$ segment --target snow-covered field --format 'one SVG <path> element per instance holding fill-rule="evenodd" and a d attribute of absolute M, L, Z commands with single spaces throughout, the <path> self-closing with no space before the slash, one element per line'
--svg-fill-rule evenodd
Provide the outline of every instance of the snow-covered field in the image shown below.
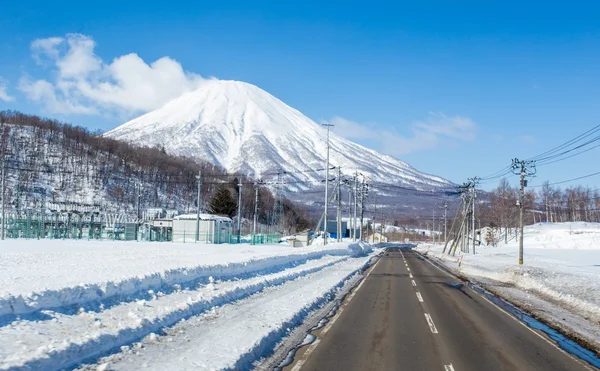
<path fill-rule="evenodd" d="M 286 245 L 198 245 L 167 243 L 16 240 L 0 244 L 0 369 L 57 369 L 74 367 L 117 351 L 116 355 L 103 359 L 97 366 L 102 369 L 111 368 L 137 369 L 141 365 L 162 370 L 174 359 L 180 360 L 177 369 L 217 369 L 248 366 L 256 359 L 268 353 L 290 328 L 300 323 L 306 314 L 323 304 L 332 292 L 366 265 L 374 253 L 368 245 L 332 244 L 325 247 L 292 248 Z"/>
<path fill-rule="evenodd" d="M 464 254 L 459 268 L 460 253 L 458 250 L 455 257 L 442 254 L 443 245 L 419 245 L 416 249 L 442 260 L 445 265 L 490 286 L 496 291 L 524 305 L 537 314 L 568 331 L 577 332 L 600 349 L 600 224 L 576 222 L 574 223 L 541 223 L 525 228 L 524 241 L 524 265 L 518 266 L 518 243 L 513 241 L 506 244 L 500 242 L 497 247 L 478 247 L 476 255 Z"/>

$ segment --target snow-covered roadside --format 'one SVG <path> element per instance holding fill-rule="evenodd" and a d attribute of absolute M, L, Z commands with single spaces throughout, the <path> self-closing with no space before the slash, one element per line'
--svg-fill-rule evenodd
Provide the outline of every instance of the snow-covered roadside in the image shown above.
<path fill-rule="evenodd" d="M 600 225 L 591 223 L 557 223 L 555 224 L 539 224 L 525 228 L 524 241 L 524 265 L 518 266 L 518 246 L 516 242 L 505 245 L 501 242 L 497 247 L 478 247 L 476 255 L 469 254 L 450 256 L 442 253 L 443 245 L 418 245 L 416 250 L 438 259 L 448 267 L 472 279 L 485 285 L 493 291 L 507 298 L 567 333 L 575 334 L 596 348 L 600 350 Z"/>
<path fill-rule="evenodd" d="M 349 258 L 329 268 L 304 276 L 276 287 L 272 287 L 258 294 L 241 301 L 216 308 L 209 312 L 179 323 L 166 331 L 166 336 L 150 336 L 117 354 L 101 359 L 97 364 L 84 367 L 84 369 L 94 369 L 98 366 L 113 370 L 137 370 L 141 368 L 152 370 L 163 370 L 167 369 L 190 370 L 251 369 L 253 362 L 271 352 L 275 346 L 291 329 L 300 324 L 310 312 L 321 305 L 348 279 L 367 264 L 371 257 Z"/>
<path fill-rule="evenodd" d="M 136 290 L 134 295 L 114 295 L 111 301 L 92 299 L 104 297 L 101 293 L 81 305 L 40 310 L 33 315 L 6 317 L 0 323 L 0 369 L 58 369 L 75 366 L 87 359 L 98 357 L 120 347 L 127 347 L 132 343 L 154 333 L 158 333 L 179 322 L 213 311 L 216 307 L 232 303 L 236 306 L 250 296 L 295 281 L 308 284 L 312 281 L 301 280 L 302 277 L 319 277 L 318 272 L 345 272 L 346 276 L 357 270 L 355 263 L 361 261 L 364 266 L 372 252 L 368 245 L 342 243 L 321 248 L 306 248 L 301 251 L 287 246 L 260 246 L 275 253 L 270 259 L 264 252 L 259 252 L 260 247 L 245 246 L 247 263 L 243 261 L 244 253 L 232 248 L 229 255 L 237 255 L 238 261 L 230 264 L 226 259 L 229 246 L 221 245 L 222 250 L 215 254 L 220 264 L 201 267 L 203 273 L 211 275 L 202 277 L 187 274 L 188 281 L 170 281 L 168 285 L 163 281 L 157 290 Z M 289 315 L 284 322 L 293 324 L 303 316 L 299 309 L 294 312 L 284 309 L 281 314 Z M 303 296 L 293 303 L 308 310 L 324 297 L 303 302 Z M 237 355 L 249 354 L 258 355 L 260 349 L 253 345 Z M 82 255 L 68 256 L 67 250 L 66 257 L 70 265 Z M 171 244 L 153 245 L 155 249 L 171 249 Z M 128 259 L 132 266 L 139 267 L 139 261 Z M 251 260 L 258 253 L 264 255 L 262 259 Z M 340 282 L 339 276 L 337 283 L 329 286 L 329 291 Z M 274 335 L 269 335 L 269 341 L 274 341 Z M 132 255 L 140 254 L 133 248 Z M 154 261 L 153 256 L 146 256 L 150 261 Z M 60 285 L 55 279 L 51 284 Z M 51 271 L 53 267 L 47 267 L 45 271 Z M 117 270 L 125 267 L 123 263 Z M 59 268 L 65 266 L 58 263 Z"/>
<path fill-rule="evenodd" d="M 216 279 L 256 275 L 279 270 L 328 255 L 345 256 L 361 252 L 346 243 L 317 247 L 292 248 L 288 245 L 221 245 L 131 242 L 56 240 L 39 241 L 35 240 L 11 240 L 0 243 L 0 320 L 7 315 L 21 315 L 37 311 L 104 301 L 114 298 L 131 297 L 149 290 L 168 292 L 177 284 L 205 281 L 211 276 Z"/>

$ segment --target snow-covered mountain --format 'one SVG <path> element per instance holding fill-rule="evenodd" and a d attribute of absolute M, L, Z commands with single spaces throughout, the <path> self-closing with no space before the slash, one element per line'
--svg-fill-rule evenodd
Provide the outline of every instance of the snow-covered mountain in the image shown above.
<path fill-rule="evenodd" d="M 319 184 L 324 178 L 324 172 L 317 170 L 325 168 L 326 150 L 326 129 L 301 113 L 263 90 L 251 84 L 237 81 L 212 80 L 197 90 L 185 94 L 171 101 L 161 108 L 138 117 L 104 134 L 108 137 L 150 147 L 161 146 L 170 154 L 181 155 L 208 161 L 221 166 L 231 172 L 241 171 L 257 178 L 267 178 L 280 171 L 286 171 L 291 178 L 287 178 L 289 189 L 307 189 L 312 184 Z M 451 186 L 451 182 L 441 178 L 420 172 L 406 163 L 391 156 L 385 155 L 345 139 L 330 132 L 330 166 L 340 166 L 346 176 L 358 171 L 376 182 L 394 184 L 424 190 L 434 190 Z"/>

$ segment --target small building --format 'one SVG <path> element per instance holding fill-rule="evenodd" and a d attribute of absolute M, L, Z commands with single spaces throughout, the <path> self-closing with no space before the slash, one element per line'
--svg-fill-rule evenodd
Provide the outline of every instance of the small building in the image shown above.
<path fill-rule="evenodd" d="M 287 239 L 288 244 L 289 244 L 293 247 L 304 247 L 308 246 L 309 240 L 309 230 L 305 230 L 305 231 L 298 233 Z"/>
<path fill-rule="evenodd" d="M 331 238 L 337 238 L 337 221 L 335 220 L 328 220 L 327 222 L 327 226 L 326 230 L 329 234 L 330 239 Z M 348 230 L 348 226 L 346 221 L 342 221 L 341 224 L 341 232 L 342 236 L 340 237 L 344 238 L 348 237 L 350 234 Z M 324 224 L 324 221 L 321 225 L 322 231 L 325 223 Z"/>
<path fill-rule="evenodd" d="M 229 243 L 232 235 L 233 222 L 231 218 L 208 214 L 201 214 L 198 222 L 196 214 L 187 214 L 174 217 L 172 221 L 172 238 L 173 242 L 202 242 L 216 244 Z"/>

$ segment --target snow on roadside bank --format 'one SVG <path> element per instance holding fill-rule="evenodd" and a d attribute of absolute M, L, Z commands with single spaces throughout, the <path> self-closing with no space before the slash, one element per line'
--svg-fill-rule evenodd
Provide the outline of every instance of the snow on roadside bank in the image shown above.
<path fill-rule="evenodd" d="M 458 250 L 455 257 L 442 254 L 443 245 L 417 245 L 416 250 L 442 260 L 444 264 L 477 281 L 491 285 L 498 291 L 522 302 L 529 303 L 539 312 L 544 312 L 554 322 L 568 321 L 566 325 L 575 331 L 581 328 L 586 332 L 588 338 L 600 345 L 600 223 L 562 223 L 544 224 L 526 227 L 524 237 L 524 265 L 518 266 L 518 242 L 506 244 L 500 242 L 497 247 L 478 247 L 476 255 L 464 254 L 459 268 L 458 263 L 460 256 Z M 565 309 L 580 317 L 580 319 L 568 318 L 564 315 Z"/>
<path fill-rule="evenodd" d="M 66 271 L 85 274 L 85 269 L 91 267 L 91 273 L 84 277 L 88 279 L 102 279 L 101 271 L 111 278 L 111 274 L 127 272 L 127 266 L 131 265 L 130 276 L 154 263 L 149 274 L 143 274 L 134 278 L 142 281 L 143 285 L 133 286 L 131 295 L 122 291 L 109 297 L 104 292 L 78 297 L 87 300 L 75 306 L 69 297 L 61 302 L 62 306 L 42 309 L 32 314 L 10 314 L 0 317 L 0 369 L 58 369 L 74 367 L 84 361 L 107 354 L 116 348 L 128 349 L 131 344 L 147 336 L 169 330 L 173 325 L 214 311 L 224 305 L 243 306 L 245 300 L 266 291 L 285 286 L 290 282 L 302 282 L 301 286 L 332 282 L 313 283 L 312 279 L 333 274 L 335 283 L 314 292 L 315 297 L 297 297 L 292 306 L 282 306 L 282 325 L 290 326 L 301 320 L 305 312 L 324 300 L 322 292 L 332 289 L 350 275 L 362 268 L 373 255 L 369 245 L 344 243 L 318 247 L 298 249 L 283 245 L 269 246 L 222 245 L 218 246 L 198 245 L 184 252 L 187 257 L 196 257 L 195 261 L 181 260 L 177 250 L 171 251 L 173 244 L 150 244 L 151 249 L 143 245 L 127 244 L 116 249 L 121 257 L 131 255 L 127 260 L 108 257 L 106 261 L 96 260 L 92 263 L 85 260 L 99 252 L 87 246 L 89 251 L 84 248 L 71 249 L 61 246 L 59 256 L 66 258 L 50 261 L 54 266 L 47 265 L 43 273 L 32 271 L 32 275 L 39 278 L 56 270 L 60 273 L 46 284 L 51 287 L 66 286 L 64 281 L 70 282 Z M 259 324 L 272 332 L 253 331 L 252 336 L 265 336 L 254 339 L 263 345 L 249 344 L 234 346 L 238 353 L 229 350 L 230 356 L 246 357 L 248 362 L 283 334 L 281 329 L 275 331 L 270 321 Z M 15 255 L 22 264 L 35 263 L 35 251 L 4 253 Z M 153 251 L 161 250 L 156 255 L 171 257 L 166 263 L 172 265 L 166 273 L 158 270 L 166 265 L 153 255 Z M 48 293 L 71 293 L 73 287 L 33 294 L 49 297 Z M 10 272 L 3 271 L 2 279 L 11 284 Z M 42 251 L 42 257 L 53 257 L 52 251 Z M 84 288 L 98 287 L 103 284 L 85 284 Z M 17 281 L 22 277 L 15 273 L 13 280 Z M 94 264 L 101 264 L 100 269 L 94 269 Z M 27 272 L 24 267 L 16 272 Z M 116 265 L 112 272 L 110 264 Z M 202 262 L 206 265 L 193 265 Z"/>
<path fill-rule="evenodd" d="M 276 345 L 293 328 L 301 324 L 306 316 L 312 311 L 325 304 L 344 283 L 355 278 L 356 273 L 365 267 L 371 257 L 361 257 L 348 259 L 327 269 L 322 270 L 286 283 L 280 286 L 269 288 L 258 294 L 238 302 L 222 306 L 204 314 L 179 323 L 168 330 L 164 336 L 150 336 L 117 354 L 99 360 L 98 364 L 84 366 L 84 370 L 94 370 L 99 365 L 105 365 L 112 370 L 138 370 L 142 368 L 150 370 L 163 370 L 168 369 L 189 370 L 251 369 L 254 361 L 271 353 Z"/>
<path fill-rule="evenodd" d="M 7 240 L 0 245 L 0 318 L 4 315 L 20 315 L 41 310 L 103 301 L 115 297 L 131 296 L 151 290 L 158 291 L 169 291 L 173 285 L 213 278 L 239 277 L 279 270 L 327 255 L 347 256 L 368 253 L 370 248 L 346 243 L 315 247 L 293 248 L 287 245 L 220 245 L 107 241 L 45 240 Z"/>

